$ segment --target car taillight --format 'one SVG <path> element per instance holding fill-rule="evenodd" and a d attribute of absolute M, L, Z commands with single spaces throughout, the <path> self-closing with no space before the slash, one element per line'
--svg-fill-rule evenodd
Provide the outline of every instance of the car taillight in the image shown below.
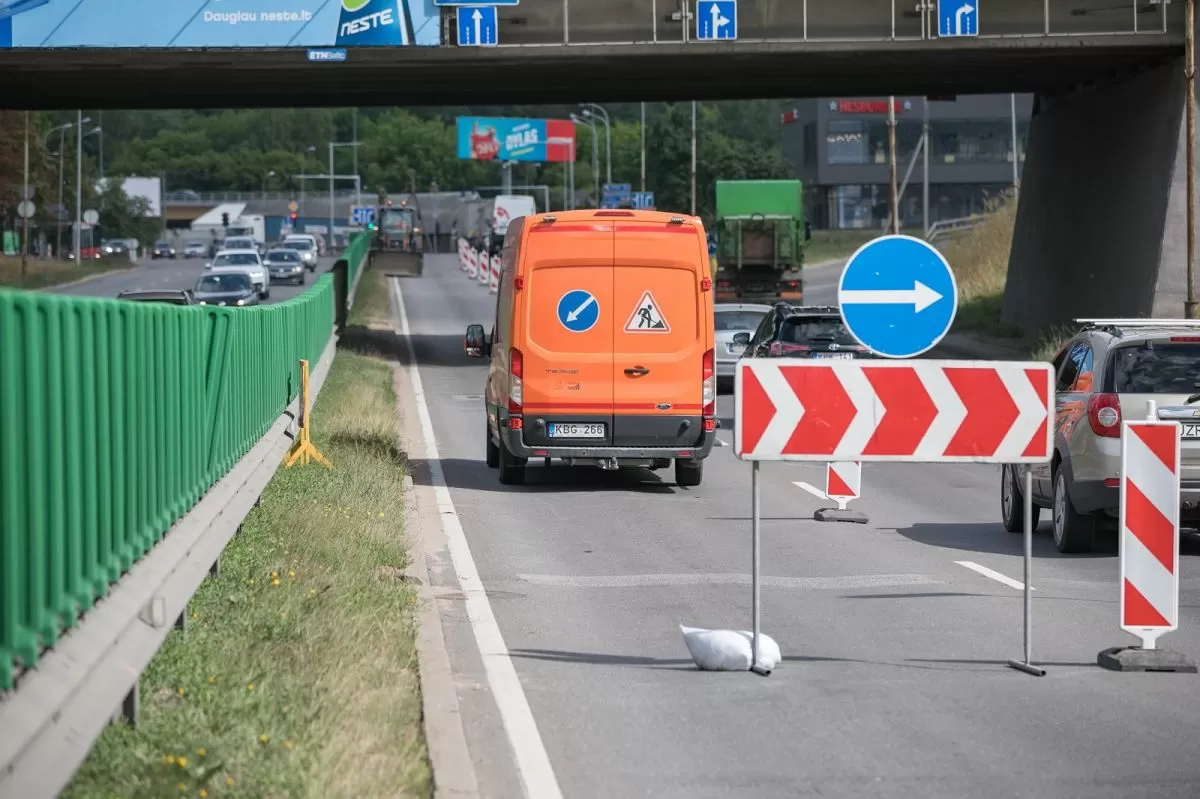
<path fill-rule="evenodd" d="M 732 284 L 730 280 L 719 279 L 717 282 L 717 288 L 730 288 Z"/>
<path fill-rule="evenodd" d="M 702 416 L 715 416 L 716 388 L 716 383 L 714 361 L 714 350 L 710 349 L 704 353 L 702 363 Z"/>
<path fill-rule="evenodd" d="M 1099 436 L 1114 438 L 1120 438 L 1121 420 L 1121 414 L 1118 395 L 1111 393 L 1097 393 L 1090 396 L 1087 409 L 1089 423 L 1093 432 Z"/>
<path fill-rule="evenodd" d="M 769 355 L 779 357 L 795 353 L 803 353 L 810 352 L 811 348 L 806 345 L 773 341 L 769 348 Z"/>
<path fill-rule="evenodd" d="M 521 414 L 523 410 L 523 387 L 522 383 L 523 371 L 523 360 L 521 352 L 513 347 L 510 351 L 510 379 L 508 409 L 510 414 Z"/>
<path fill-rule="evenodd" d="M 1200 336 L 1172 336 L 1168 341 L 1175 343 L 1195 343 L 1200 342 Z"/>

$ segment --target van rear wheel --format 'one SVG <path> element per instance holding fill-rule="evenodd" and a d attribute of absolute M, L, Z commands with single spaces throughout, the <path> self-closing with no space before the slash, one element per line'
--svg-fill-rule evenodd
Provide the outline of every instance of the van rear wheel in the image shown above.
<path fill-rule="evenodd" d="M 682 487 L 692 487 L 701 485 L 703 475 L 703 461 L 694 459 L 676 459 L 674 463 L 676 483 Z"/>
<path fill-rule="evenodd" d="M 497 468 L 500 464 L 500 455 L 499 448 L 492 438 L 490 426 L 485 416 L 486 465 L 490 468 Z"/>
<path fill-rule="evenodd" d="M 525 484 L 526 466 L 526 459 L 517 457 L 510 452 L 501 439 L 498 449 L 499 482 L 503 485 L 521 485 Z"/>

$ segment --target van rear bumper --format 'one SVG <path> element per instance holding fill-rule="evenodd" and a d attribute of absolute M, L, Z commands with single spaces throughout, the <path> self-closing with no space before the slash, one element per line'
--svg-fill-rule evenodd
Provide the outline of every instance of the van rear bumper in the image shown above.
<path fill-rule="evenodd" d="M 560 445 L 544 444 L 527 445 L 523 438 L 524 430 L 513 430 L 508 428 L 508 414 L 501 414 L 499 421 L 499 431 L 505 445 L 512 454 L 522 458 L 550 457 L 559 458 L 675 459 L 680 458 L 704 459 L 710 454 L 716 439 L 715 431 L 700 433 L 694 444 L 678 444 L 670 446 L 634 446 L 630 447 L 606 445 L 590 446 L 583 444 Z"/>

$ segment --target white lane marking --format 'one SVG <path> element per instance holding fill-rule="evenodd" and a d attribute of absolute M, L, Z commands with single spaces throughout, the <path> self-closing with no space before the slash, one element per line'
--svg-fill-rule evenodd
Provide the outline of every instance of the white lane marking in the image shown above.
<path fill-rule="evenodd" d="M 1009 577 L 992 569 L 970 561 L 955 561 L 955 563 L 989 578 L 1015 589 L 1020 590 L 1024 590 L 1024 583 Z M 1036 589 L 1031 587 L 1031 591 Z"/>
<path fill-rule="evenodd" d="M 586 576 L 527 574 L 519 574 L 518 579 L 523 582 L 543 586 L 582 588 L 624 588 L 703 585 L 751 585 L 751 575 L 738 573 L 714 574 L 683 573 L 679 574 L 640 574 L 636 575 Z M 766 587 L 823 590 L 938 584 L 943 582 L 926 575 L 914 574 L 878 574 L 831 577 L 761 577 L 761 584 Z"/>
<path fill-rule="evenodd" d="M 720 447 L 731 446 L 719 437 L 715 437 L 715 446 Z"/>
<path fill-rule="evenodd" d="M 793 484 L 814 496 L 819 500 L 826 501 L 830 498 L 822 491 L 809 483 L 801 481 L 794 481 Z"/>
<path fill-rule="evenodd" d="M 431 472 L 441 524 L 465 601 L 467 613 L 481 656 L 490 687 L 511 745 L 526 796 L 532 799 L 562 799 L 562 794 L 536 723 L 478 572 L 446 482 L 422 385 L 402 294 L 398 281 L 392 279 L 391 286 L 399 314 L 398 334 L 405 339 L 409 362 L 407 368 L 414 393 L 424 442 L 425 456 Z"/>

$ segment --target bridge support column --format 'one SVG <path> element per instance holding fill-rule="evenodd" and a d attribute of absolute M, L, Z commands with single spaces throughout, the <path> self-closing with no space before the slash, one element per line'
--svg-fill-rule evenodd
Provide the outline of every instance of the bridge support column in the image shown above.
<path fill-rule="evenodd" d="M 1179 59 L 1152 69 L 1055 96 L 1038 95 L 1034 104 L 1002 313 L 1003 321 L 1029 331 L 1044 330 L 1080 317 L 1182 316 L 1186 290 L 1186 166 L 1184 124 L 1184 63 Z"/>

